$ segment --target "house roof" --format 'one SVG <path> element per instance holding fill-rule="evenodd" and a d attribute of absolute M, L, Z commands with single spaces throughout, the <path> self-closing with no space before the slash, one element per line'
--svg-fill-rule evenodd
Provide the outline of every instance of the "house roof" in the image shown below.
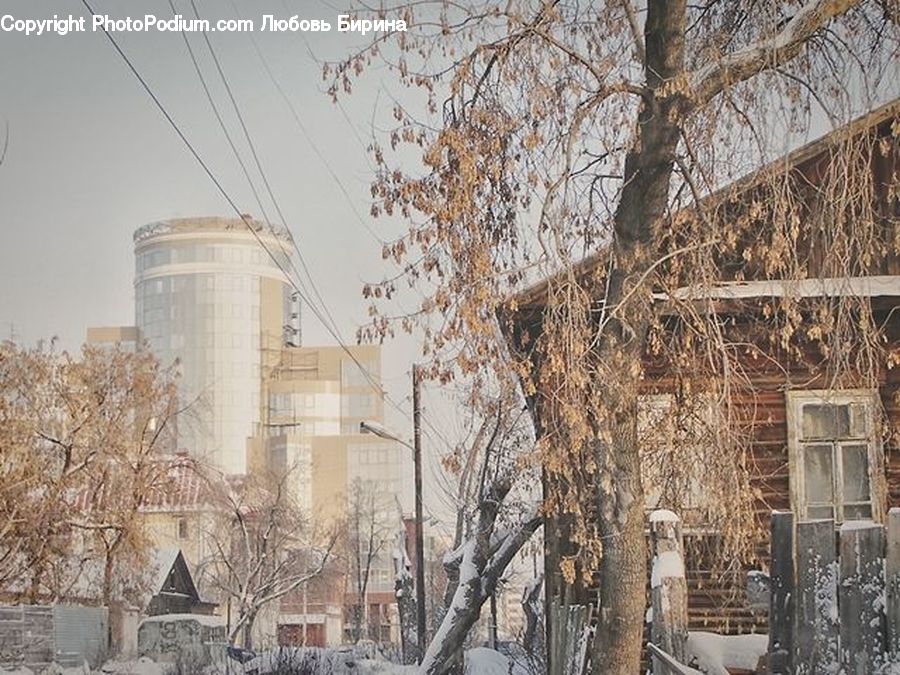
<path fill-rule="evenodd" d="M 150 592 L 152 596 L 170 594 L 174 592 L 189 595 L 195 602 L 199 600 L 199 595 L 191 573 L 186 561 L 180 549 L 167 548 L 154 550 L 153 564 L 155 568 L 154 582 Z M 170 577 L 173 581 L 174 588 L 168 588 Z"/>
<path fill-rule="evenodd" d="M 783 173 L 786 167 L 797 167 L 820 156 L 843 141 L 892 120 L 900 120 L 900 97 L 808 143 L 706 196 L 703 201 L 710 203 L 721 201 L 738 192 L 744 192 L 762 183 L 766 178 L 778 173 Z M 553 281 L 561 278 L 561 272 L 535 283 L 516 294 L 513 298 L 518 309 L 536 309 L 544 305 L 548 290 Z M 736 282 L 721 284 L 722 297 L 728 297 L 728 292 L 744 294 L 729 297 L 756 297 L 778 295 L 769 281 L 767 286 Z M 574 264 L 571 270 L 577 278 L 582 278 L 595 270 L 608 259 L 608 247 L 604 247 L 595 253 L 587 256 Z M 896 282 L 880 286 L 882 292 L 877 294 L 899 295 Z M 760 296 L 750 296 L 751 291 L 761 291 Z M 877 287 L 869 285 L 868 289 L 873 292 Z M 782 284 L 781 291 L 787 288 L 787 284 Z M 681 289 L 685 294 L 689 293 L 689 289 Z M 703 297 L 711 297 L 706 292 Z"/>
<path fill-rule="evenodd" d="M 147 513 L 160 512 L 178 512 L 206 510 L 212 506 L 210 481 L 212 477 L 198 465 L 184 457 L 178 457 L 173 460 L 169 459 L 172 463 L 169 472 L 169 480 L 164 489 L 155 490 L 146 495 L 140 511 Z"/>
<path fill-rule="evenodd" d="M 685 287 L 677 289 L 672 295 L 677 300 L 715 299 L 727 300 L 749 298 L 782 297 L 788 296 L 798 298 L 821 297 L 889 297 L 900 296 L 900 275 L 879 275 L 877 276 L 834 278 L 821 278 L 790 280 L 772 280 L 724 282 L 700 289 Z M 668 296 L 664 294 L 653 294 L 656 300 L 668 300 Z"/>
<path fill-rule="evenodd" d="M 203 466 L 185 455 L 164 456 L 153 459 L 162 475 L 153 481 L 153 485 L 142 494 L 141 512 L 178 512 L 204 510 L 211 507 L 211 482 L 224 477 Z M 89 513 L 99 508 L 130 508 L 130 495 L 110 493 L 110 485 L 104 485 L 97 489 L 82 489 L 74 495 L 72 506 L 78 511 Z"/>
<path fill-rule="evenodd" d="M 154 594 L 158 592 L 162 589 L 167 580 L 172 568 L 181 552 L 179 548 L 166 548 L 154 550 L 151 564 L 155 572 L 152 590 Z"/>

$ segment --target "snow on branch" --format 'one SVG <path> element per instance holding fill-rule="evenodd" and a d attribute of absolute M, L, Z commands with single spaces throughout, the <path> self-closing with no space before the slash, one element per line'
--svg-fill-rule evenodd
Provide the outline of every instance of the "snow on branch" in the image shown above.
<path fill-rule="evenodd" d="M 725 55 L 717 61 L 702 68 L 690 75 L 689 81 L 693 104 L 697 107 L 708 102 L 729 85 L 746 80 L 767 69 L 778 67 L 797 56 L 808 39 L 834 18 L 843 14 L 859 3 L 859 0 L 814 0 L 802 6 L 790 19 L 779 32 L 764 40 L 755 43 L 733 53 Z"/>

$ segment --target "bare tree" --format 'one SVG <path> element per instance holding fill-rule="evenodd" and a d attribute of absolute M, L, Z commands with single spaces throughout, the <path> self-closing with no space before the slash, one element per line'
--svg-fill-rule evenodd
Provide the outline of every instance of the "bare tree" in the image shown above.
<path fill-rule="evenodd" d="M 389 526 L 390 505 L 382 503 L 372 486 L 358 477 L 351 485 L 349 489 L 346 525 L 346 545 L 349 567 L 349 573 L 356 598 L 352 614 L 352 633 L 354 642 L 373 639 L 371 632 L 372 619 L 369 615 L 368 593 L 373 568 L 385 559 L 393 530 Z"/>
<path fill-rule="evenodd" d="M 535 510 L 505 526 L 501 518 L 502 506 L 514 485 L 513 474 L 507 474 L 496 479 L 489 485 L 479 501 L 473 534 L 445 561 L 454 591 L 445 616 L 428 647 L 420 671 L 428 674 L 462 673 L 463 651 L 466 637 L 479 618 L 482 606 L 493 595 L 508 564 L 542 523 L 542 518 Z"/>
<path fill-rule="evenodd" d="M 535 488 L 535 475 L 524 462 L 535 441 L 518 387 L 509 377 L 499 385 L 489 386 L 485 379 L 476 378 L 466 389 L 474 432 L 469 443 L 460 445 L 445 461 L 445 466 L 459 481 L 455 490 L 458 514 L 453 550 L 443 559 L 447 577 L 442 618 L 422 662 L 422 673 L 462 673 L 463 655 L 467 637 L 480 618 L 483 605 L 497 592 L 508 565 L 542 523 Z"/>
<path fill-rule="evenodd" d="M 426 173 L 415 176 L 392 165 L 382 144 L 372 146 L 381 171 L 373 187 L 375 215 L 401 215 L 410 221 L 409 234 L 384 246 L 384 257 L 400 263 L 410 283 L 426 280 L 435 285 L 421 309 L 435 376 L 445 379 L 489 365 L 508 367 L 491 327 L 497 315 L 514 315 L 523 296 L 509 297 L 540 275 L 547 276 L 545 311 L 532 322 L 539 334 L 514 336 L 529 352 L 516 369 L 533 401 L 543 435 L 538 454 L 545 470 L 546 509 L 566 522 L 563 538 L 569 548 L 559 571 L 566 585 L 601 576 L 598 624 L 592 658 L 594 673 L 634 673 L 639 667 L 646 567 L 643 527 L 644 494 L 638 426 L 640 386 L 645 356 L 659 353 L 702 374 L 725 422 L 738 424 L 730 395 L 739 376 L 733 346 L 718 328 L 714 309 L 675 304 L 674 311 L 689 323 L 691 336 L 668 345 L 653 294 L 689 283 L 708 286 L 721 278 L 723 261 L 742 256 L 748 222 L 714 220 L 704 197 L 728 180 L 772 157 L 773 139 L 788 130 L 808 130 L 811 118 L 847 118 L 853 110 L 872 106 L 877 88 L 896 89 L 897 4 L 868 0 L 814 0 L 768 3 L 649 0 L 641 11 L 629 0 L 583 3 L 554 0 L 523 0 L 499 3 L 414 2 L 394 9 L 410 30 L 378 38 L 370 48 L 325 69 L 333 97 L 352 89 L 353 80 L 379 53 L 403 84 L 424 90 L 429 112 L 439 119 L 418 120 L 398 101 L 389 145 L 420 147 Z M 729 542 L 747 541 L 742 529 L 752 521 L 744 460 L 723 471 L 721 489 L 728 516 L 743 525 L 726 528 Z M 788 243 L 800 211 L 780 209 L 787 218 L 766 241 L 766 274 L 803 278 Z M 876 218 L 863 219 L 865 255 L 877 257 L 898 244 L 885 241 Z M 408 327 L 414 320 L 375 310 L 376 319 L 362 337 L 377 339 L 391 334 L 397 319 Z M 717 452 L 742 457 L 739 434 L 723 425 Z M 391 298 L 398 290 L 395 277 L 363 289 L 366 297 Z M 770 323 L 772 334 L 796 332 L 796 321 Z M 774 190 L 768 198 L 784 205 L 786 190 Z M 869 321 L 866 342 L 881 330 Z M 787 300 L 778 311 L 793 316 Z"/>
<path fill-rule="evenodd" d="M 210 585 L 228 599 L 234 615 L 229 637 L 230 642 L 240 641 L 244 647 L 252 648 L 254 623 L 262 610 L 298 589 L 322 573 L 331 555 L 335 540 L 334 533 L 315 533 L 306 517 L 292 500 L 289 481 L 293 473 L 289 471 L 277 478 L 255 477 L 227 480 L 210 476 L 208 483 L 217 508 L 218 516 L 216 526 L 206 535 L 213 552 L 203 564 L 209 571 Z"/>

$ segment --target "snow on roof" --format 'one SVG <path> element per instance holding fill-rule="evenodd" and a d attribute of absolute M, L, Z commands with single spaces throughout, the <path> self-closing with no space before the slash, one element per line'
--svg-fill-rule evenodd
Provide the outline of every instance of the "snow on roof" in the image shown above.
<path fill-rule="evenodd" d="M 674 298 L 684 300 L 711 299 L 741 299 L 767 297 L 796 297 L 800 298 L 837 297 L 889 297 L 900 296 L 900 276 L 892 275 L 878 276 L 747 281 L 722 282 L 709 286 L 689 286 L 677 289 L 671 294 Z M 668 299 L 667 294 L 657 293 L 653 297 L 659 301 Z"/>
<path fill-rule="evenodd" d="M 176 560 L 181 551 L 177 548 L 165 548 L 163 549 L 157 549 L 154 551 L 152 564 L 155 571 L 154 584 L 151 591 L 155 594 L 158 593 L 163 587 Z"/>

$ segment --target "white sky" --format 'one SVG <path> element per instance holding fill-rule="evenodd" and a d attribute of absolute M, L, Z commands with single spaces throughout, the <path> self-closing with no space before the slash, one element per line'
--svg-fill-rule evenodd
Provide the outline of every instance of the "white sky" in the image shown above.
<path fill-rule="evenodd" d="M 5 122 L 9 124 L 9 150 L 0 172 L 0 334 L 26 344 L 58 335 L 62 348 L 78 349 L 88 326 L 133 324 L 133 230 L 147 222 L 176 216 L 235 215 L 103 35 L 91 32 L 32 36 L 0 31 L 0 148 Z M 325 19 L 336 26 L 338 6 L 316 1 L 197 0 L 201 15 L 210 18 L 241 16 L 256 21 L 254 34 L 216 33 L 209 34 L 239 104 L 276 197 L 345 341 L 354 343 L 356 328 L 367 319 L 361 286 L 392 271 L 381 259 L 381 245 L 362 223 L 361 218 L 383 239 L 393 238 L 405 228 L 401 222 L 373 221 L 368 215 L 371 172 L 365 148 L 379 119 L 389 120 L 392 93 L 384 87 L 392 78 L 376 67 L 339 109 L 325 96 L 319 60 L 339 58 L 367 40 L 356 33 L 260 33 L 263 14 Z M 115 33 L 121 46 L 243 211 L 262 215 L 215 119 L 179 33 L 154 33 Z M 404 338 L 385 345 L 383 377 L 390 397 L 409 410 L 409 368 L 419 353 L 412 339 Z M 201 35 L 188 35 L 219 108 L 249 167 L 253 161 Z M 79 0 L 0 0 L 0 13 L 23 19 L 88 14 Z M 95 11 L 115 16 L 172 15 L 167 0 L 92 0 Z M 313 141 L 304 135 L 256 54 L 252 36 L 293 104 Z M 304 344 L 334 344 L 334 340 L 307 309 L 303 325 Z M 446 407 L 435 401 L 429 421 L 449 437 L 454 425 Z M 388 409 L 387 424 L 402 434 L 410 433 L 410 416 Z M 175 0 L 184 17 L 193 16 L 188 0 Z M 429 430 L 425 445 L 435 450 L 441 443 Z M 316 152 L 321 153 L 340 180 L 335 180 Z M 271 219 L 276 210 L 266 201 Z"/>

